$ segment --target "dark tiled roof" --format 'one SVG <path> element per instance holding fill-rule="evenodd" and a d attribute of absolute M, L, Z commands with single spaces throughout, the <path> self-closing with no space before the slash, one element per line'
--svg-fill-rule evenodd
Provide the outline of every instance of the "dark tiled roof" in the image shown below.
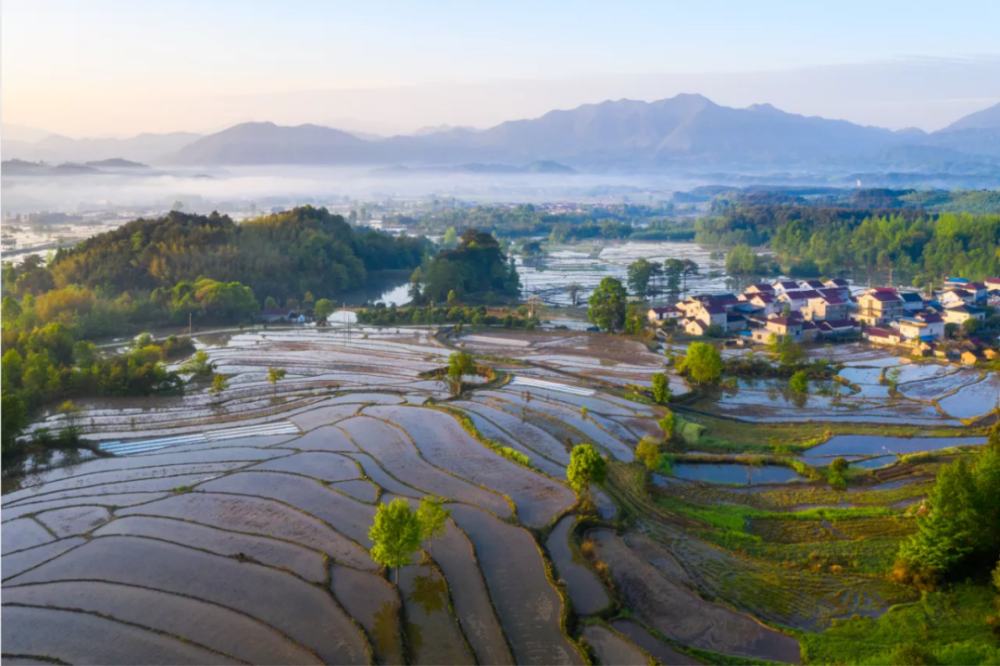
<path fill-rule="evenodd" d="M 703 308 L 708 314 L 712 315 L 719 314 L 723 314 L 727 312 L 724 306 L 712 304 L 703 306 Z"/>
<path fill-rule="evenodd" d="M 885 303 L 886 302 L 893 302 L 900 301 L 900 297 L 895 292 L 883 291 L 878 291 L 873 293 L 869 294 L 870 297 L 879 302 Z"/>
<path fill-rule="evenodd" d="M 899 294 L 904 302 L 908 302 L 912 303 L 917 302 L 923 302 L 923 297 L 919 294 L 915 292 L 903 292 Z"/>

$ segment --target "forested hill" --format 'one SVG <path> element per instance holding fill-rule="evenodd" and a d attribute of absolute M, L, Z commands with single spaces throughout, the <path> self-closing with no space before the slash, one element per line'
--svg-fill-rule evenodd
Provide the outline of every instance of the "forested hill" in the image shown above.
<path fill-rule="evenodd" d="M 977 280 L 1000 275 L 1000 214 L 935 213 L 912 210 L 880 211 L 786 205 L 731 207 L 722 215 L 704 218 L 697 222 L 696 241 L 700 243 L 733 246 L 741 244 L 772 247 L 782 261 L 782 270 L 789 274 L 806 275 L 833 274 L 854 270 L 895 270 L 898 277 L 916 280 L 921 283 L 939 281 L 943 276 L 956 275 Z"/>
<path fill-rule="evenodd" d="M 117 229 L 88 239 L 71 249 L 60 250 L 50 268 L 56 288 L 79 285 L 115 294 L 149 291 L 204 277 L 221 282 L 238 282 L 250 287 L 260 300 L 270 295 L 280 300 L 302 297 L 307 291 L 331 298 L 364 284 L 369 271 L 387 269 L 413 269 L 433 247 L 425 238 L 395 237 L 373 230 L 355 230 L 340 216 L 329 213 L 326 209 L 306 206 L 240 223 L 215 213 L 205 216 L 172 212 L 163 218 L 135 220 Z"/>

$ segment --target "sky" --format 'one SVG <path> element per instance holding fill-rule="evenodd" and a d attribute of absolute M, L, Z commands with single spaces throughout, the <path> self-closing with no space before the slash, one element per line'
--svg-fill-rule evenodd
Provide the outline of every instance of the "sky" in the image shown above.
<path fill-rule="evenodd" d="M 719 103 L 738 107 L 766 101 L 787 111 L 894 128 L 937 129 L 968 113 L 1000 102 L 1000 3 L 995 0 L 937 2 L 881 0 L 827 2 L 743 1 L 610 1 L 340 2 L 297 0 L 4 0 L 2 7 L 2 118 L 4 126 L 25 126 L 79 138 L 176 131 L 211 132 L 248 120 L 269 120 L 283 124 L 314 123 L 383 134 L 408 132 L 424 126 L 444 124 L 486 127 L 510 119 L 539 116 L 547 110 L 624 97 L 653 100 L 683 92 L 702 93 Z"/>

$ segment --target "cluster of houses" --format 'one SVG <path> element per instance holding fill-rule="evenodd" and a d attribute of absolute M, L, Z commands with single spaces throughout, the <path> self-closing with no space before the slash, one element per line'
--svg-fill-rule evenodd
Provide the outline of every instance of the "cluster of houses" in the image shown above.
<path fill-rule="evenodd" d="M 985 305 L 1000 305 L 1000 278 L 992 278 L 980 283 L 951 277 L 933 298 L 925 299 L 920 293 L 887 287 L 874 287 L 853 296 L 846 280 L 837 278 L 826 280 L 782 280 L 749 286 L 741 296 L 730 293 L 696 295 L 670 306 L 649 309 L 648 316 L 653 323 L 662 324 L 669 320 L 689 335 L 736 335 L 746 343 L 767 343 L 772 334 L 780 338 L 787 336 L 796 341 L 810 341 L 860 335 L 872 343 L 932 348 L 934 342 L 944 338 L 946 323 L 960 324 L 973 318 L 983 321 L 986 315 Z"/>

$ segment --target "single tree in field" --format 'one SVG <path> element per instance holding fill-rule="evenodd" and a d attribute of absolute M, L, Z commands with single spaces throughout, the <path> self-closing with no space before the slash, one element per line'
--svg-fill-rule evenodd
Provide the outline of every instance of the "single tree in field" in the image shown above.
<path fill-rule="evenodd" d="M 672 396 L 667 376 L 663 373 L 655 373 L 651 379 L 651 387 L 654 399 L 659 404 L 667 404 Z"/>
<path fill-rule="evenodd" d="M 720 353 L 715 347 L 708 343 L 697 342 L 690 345 L 685 356 L 680 365 L 682 371 L 686 372 L 688 376 L 698 384 L 712 384 L 722 375 L 722 362 Z"/>
<path fill-rule="evenodd" d="M 228 381 L 226 376 L 220 373 L 216 373 L 213 378 L 212 386 L 208 389 L 210 393 L 217 396 L 228 389 Z"/>
<path fill-rule="evenodd" d="M 203 350 L 199 350 L 191 359 L 181 364 L 180 369 L 181 373 L 191 373 L 196 376 L 206 376 L 210 374 L 214 371 L 215 367 L 211 361 L 207 352 Z"/>
<path fill-rule="evenodd" d="M 690 259 L 683 260 L 683 268 L 682 272 L 683 278 L 683 295 L 686 295 L 686 284 L 688 276 L 699 274 L 699 267 L 697 263 Z"/>
<path fill-rule="evenodd" d="M 405 499 L 396 498 L 389 504 L 380 504 L 368 535 L 374 544 L 370 552 L 372 559 L 378 564 L 396 569 L 395 578 L 398 585 L 398 568 L 411 562 L 412 556 L 420 546 L 423 534 L 420 521 Z"/>
<path fill-rule="evenodd" d="M 431 558 L 433 556 L 433 539 L 444 536 L 447 521 L 450 516 L 450 510 L 443 508 L 443 498 L 431 496 L 425 496 L 420 503 L 417 514 L 421 527 L 423 539 L 429 542 Z"/>
<path fill-rule="evenodd" d="M 567 285 L 566 288 L 567 293 L 569 297 L 574 308 L 578 305 L 578 299 L 579 295 L 583 288 L 578 282 L 574 282 Z"/>
<path fill-rule="evenodd" d="M 653 264 L 644 258 L 640 258 L 627 266 L 627 281 L 633 295 L 643 300 L 647 296 L 649 282 L 653 274 Z"/>
<path fill-rule="evenodd" d="M 448 372 L 449 378 L 460 381 L 463 376 L 470 375 L 475 375 L 477 370 L 475 361 L 471 354 L 463 352 L 457 352 L 450 355 L 449 359 Z"/>
<path fill-rule="evenodd" d="M 570 465 L 567 470 L 567 478 L 571 486 L 586 504 L 590 502 L 590 484 L 595 483 L 600 484 L 606 480 L 606 462 L 596 449 L 590 444 L 579 444 L 572 449 Z"/>
<path fill-rule="evenodd" d="M 664 441 L 669 441 L 673 436 L 676 426 L 676 417 L 674 413 L 668 410 L 664 416 L 656 422 L 664 434 Z"/>
<path fill-rule="evenodd" d="M 636 459 L 643 463 L 649 470 L 655 470 L 659 467 L 660 459 L 659 445 L 650 437 L 643 437 L 639 442 L 636 448 L 635 455 Z"/>
<path fill-rule="evenodd" d="M 315 303 L 314 312 L 317 320 L 325 320 L 335 311 L 335 307 L 332 301 L 328 299 L 321 299 Z"/>
<path fill-rule="evenodd" d="M 790 387 L 793 392 L 803 394 L 808 392 L 808 378 L 806 372 L 800 370 L 792 375 L 790 379 Z"/>
<path fill-rule="evenodd" d="M 272 384 L 275 397 L 277 392 L 277 383 L 287 375 L 286 369 L 276 368 L 272 366 L 268 368 L 268 376 L 267 380 Z"/>
<path fill-rule="evenodd" d="M 605 277 L 591 295 L 588 300 L 589 305 L 588 314 L 589 321 L 604 330 L 615 334 L 623 330 L 625 323 L 628 301 L 628 294 L 621 282 L 611 277 Z"/>

